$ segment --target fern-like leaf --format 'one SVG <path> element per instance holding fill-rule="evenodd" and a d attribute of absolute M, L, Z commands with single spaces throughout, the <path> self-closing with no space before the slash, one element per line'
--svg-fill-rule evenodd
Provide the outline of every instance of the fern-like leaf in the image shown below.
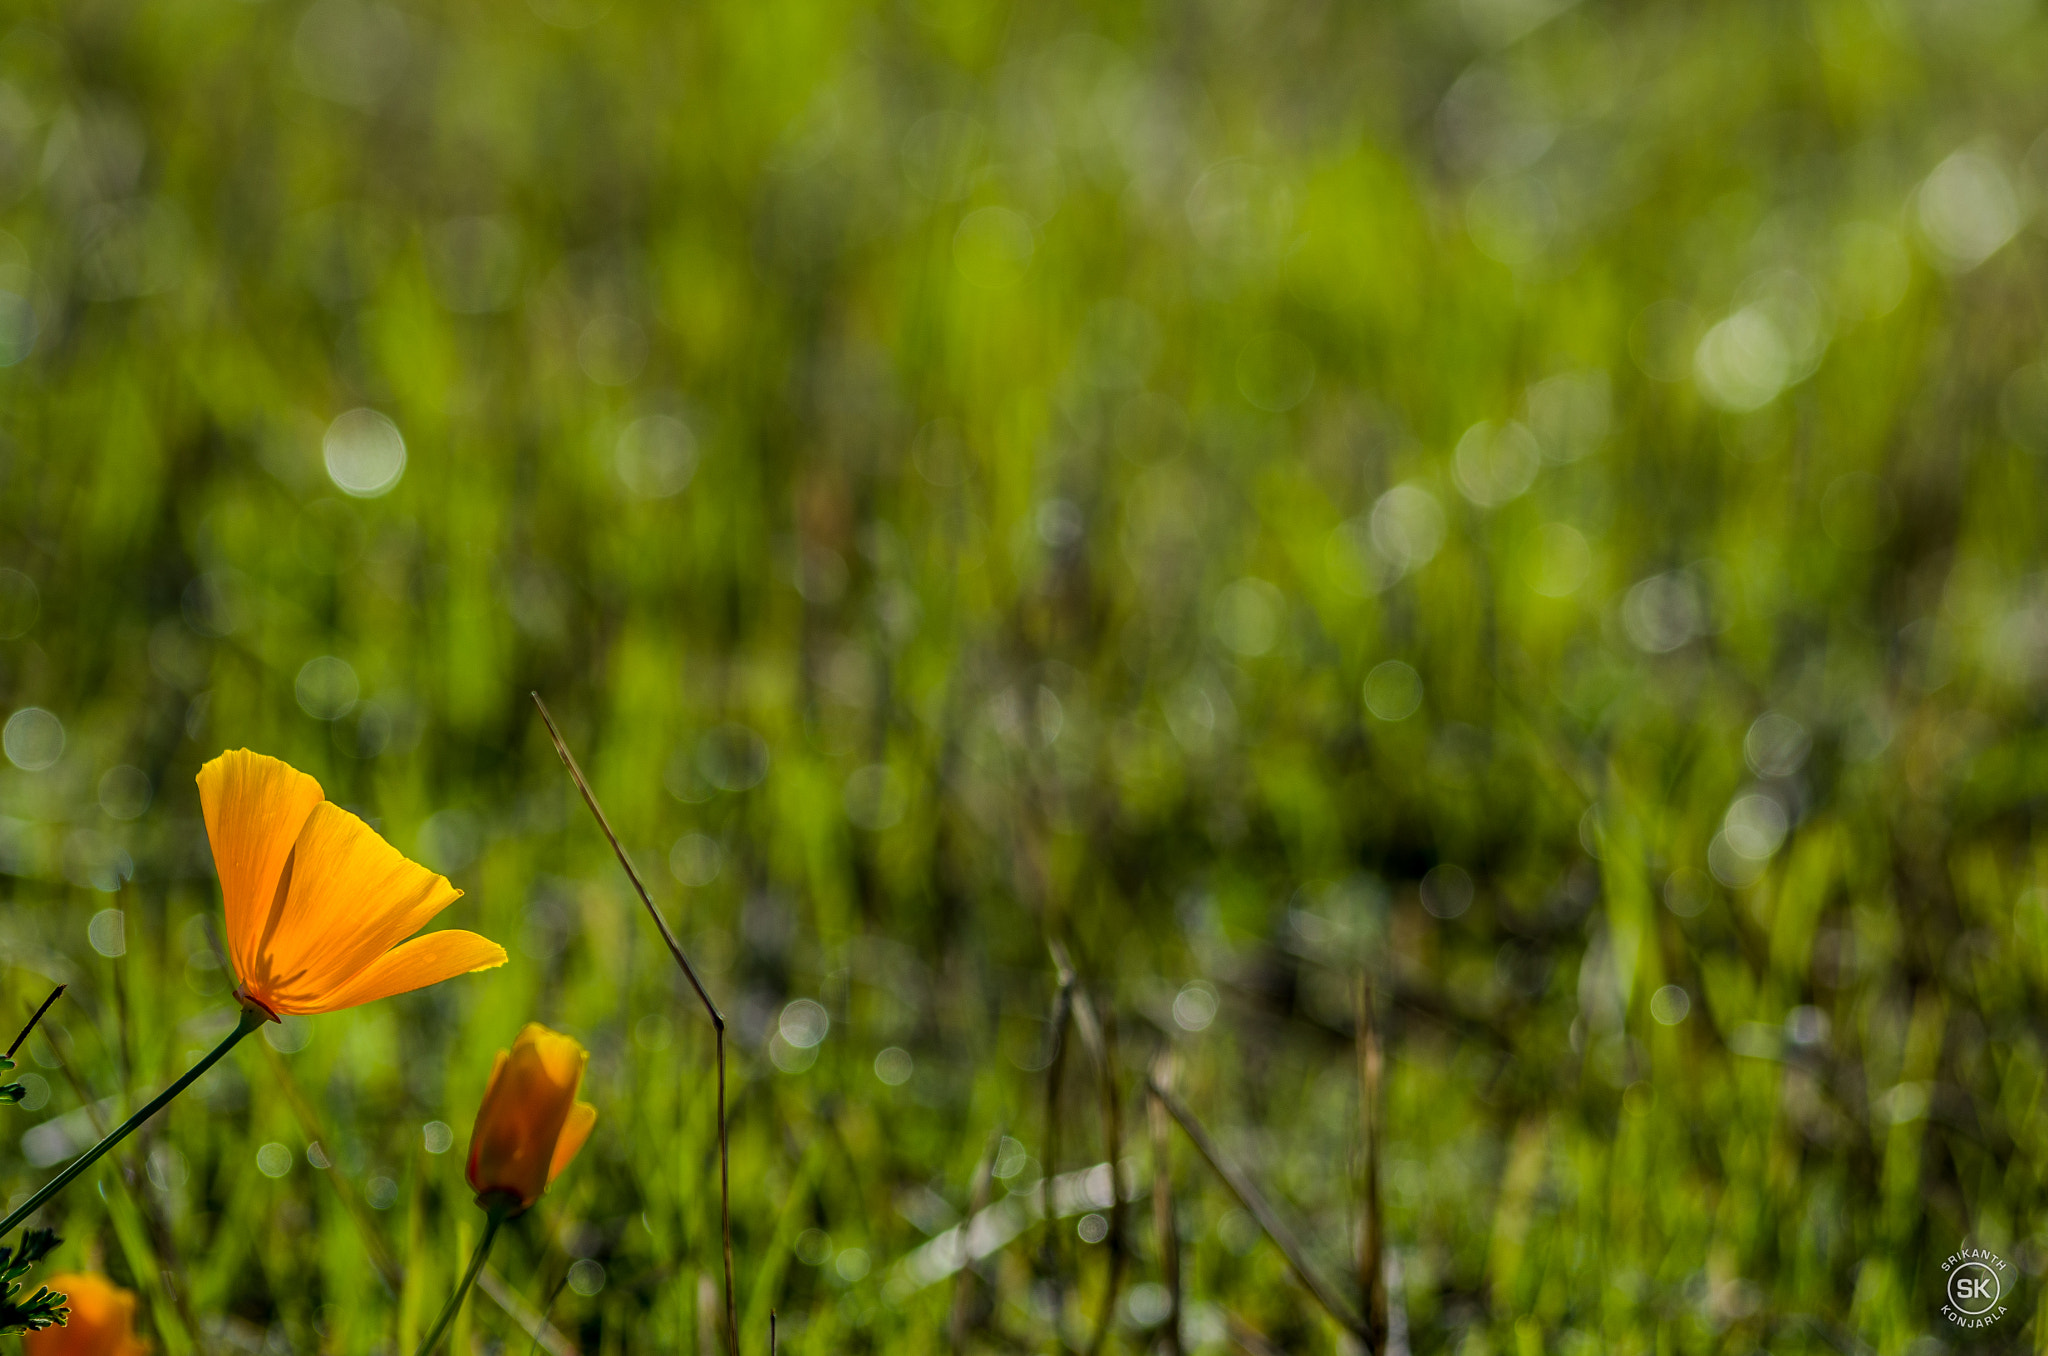
<path fill-rule="evenodd" d="M 25 1231 L 17 1248 L 0 1247 L 0 1335 L 13 1335 L 61 1325 L 68 1319 L 67 1297 L 40 1286 L 24 1299 L 21 1293 L 31 1268 L 50 1254 L 61 1241 L 52 1229 L 31 1229 Z"/>

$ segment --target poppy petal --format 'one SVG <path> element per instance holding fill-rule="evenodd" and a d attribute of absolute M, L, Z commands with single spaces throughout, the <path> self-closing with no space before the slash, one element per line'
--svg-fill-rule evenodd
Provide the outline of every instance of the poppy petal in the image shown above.
<path fill-rule="evenodd" d="M 522 1029 L 515 1043 L 515 1051 L 525 1048 L 537 1063 L 536 1073 L 546 1086 L 565 1100 L 574 1099 L 587 1068 L 588 1052 L 577 1040 L 538 1023 L 529 1022 Z"/>
<path fill-rule="evenodd" d="M 279 760 L 243 749 L 226 752 L 205 764 L 197 775 L 204 819 L 222 889 L 227 943 L 238 977 L 247 980 L 283 874 L 300 831 L 325 796 L 316 780 Z"/>
<path fill-rule="evenodd" d="M 337 1011 L 435 984 L 455 976 L 503 966 L 509 957 L 501 946 L 473 932 L 451 929 L 430 933 L 402 944 L 380 956 L 346 982 L 319 997 L 316 1006 L 289 1010 L 307 1013 Z"/>
<path fill-rule="evenodd" d="M 510 1058 L 510 1051 L 500 1050 L 497 1054 L 480 1102 L 479 1121 L 483 1121 L 485 1115 L 493 1105 L 493 1100 Z M 473 1131 L 470 1151 L 466 1167 L 466 1176 L 473 1189 L 480 1193 L 488 1188 L 480 1181 L 479 1168 L 480 1155 L 484 1145 L 484 1138 L 482 1134 Z"/>
<path fill-rule="evenodd" d="M 488 1103 L 496 1089 L 510 1059 L 510 1051 L 500 1049 L 497 1054 L 483 1094 L 483 1102 Z"/>
<path fill-rule="evenodd" d="M 251 976 L 259 993 L 275 999 L 279 1011 L 319 1011 L 322 997 L 345 986 L 399 942 L 417 932 L 461 894 L 445 878 L 407 859 L 358 817 L 328 802 L 309 813 L 298 835 L 288 875 L 283 911 L 267 922 L 259 939 L 261 975 Z"/>
<path fill-rule="evenodd" d="M 557 1139 L 548 1171 L 549 1185 L 576 1155 L 588 1138 L 597 1119 L 597 1110 L 593 1104 L 577 1102 L 570 1109 Z"/>

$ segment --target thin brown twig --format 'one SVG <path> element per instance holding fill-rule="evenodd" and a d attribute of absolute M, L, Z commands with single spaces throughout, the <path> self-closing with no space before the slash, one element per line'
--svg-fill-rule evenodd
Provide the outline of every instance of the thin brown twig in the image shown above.
<path fill-rule="evenodd" d="M 680 944 L 655 904 L 562 736 L 538 691 L 531 694 L 556 750 L 609 843 L 668 949 L 700 1000 L 714 1028 L 716 1038 L 718 1139 L 725 1320 L 729 1356 L 739 1356 L 730 1208 L 726 1097 L 725 1018 L 709 995 Z"/>
<path fill-rule="evenodd" d="M 1153 1207 L 1162 1279 L 1168 1295 L 1168 1311 L 1164 1331 L 1166 1356 L 1182 1356 L 1182 1288 L 1177 1223 L 1172 1188 L 1170 1120 L 1158 1090 L 1171 1087 L 1173 1080 L 1173 1057 L 1170 1049 L 1162 1049 L 1156 1057 L 1147 1084 L 1147 1101 L 1154 1162 Z"/>
<path fill-rule="evenodd" d="M 609 842 L 671 954 L 692 986 L 716 1028 L 723 1029 L 726 1020 L 707 992 L 683 949 L 654 903 L 629 856 L 625 851 L 540 695 L 536 692 L 531 694 L 557 752 Z"/>
<path fill-rule="evenodd" d="M 1355 986 L 1355 1041 L 1359 1080 L 1361 1151 L 1359 1191 L 1363 1214 L 1358 1259 L 1359 1296 L 1367 1331 L 1363 1336 L 1367 1356 L 1385 1356 L 1388 1332 L 1388 1297 L 1384 1271 L 1384 1228 L 1380 1176 L 1382 1052 L 1373 1012 L 1373 995 L 1370 976 L 1361 968 Z"/>
<path fill-rule="evenodd" d="M 1116 1060 L 1116 1030 L 1114 1007 L 1104 1010 L 1098 1022 L 1102 1052 L 1101 1065 L 1102 1096 L 1107 1139 L 1106 1156 L 1111 1172 L 1111 1201 L 1109 1213 L 1109 1274 L 1088 1356 L 1101 1356 L 1111 1329 L 1120 1288 L 1128 1262 L 1129 1241 L 1122 1167 L 1123 1141 L 1123 1104 L 1121 1080 Z"/>
<path fill-rule="evenodd" d="M 1098 1311 L 1096 1326 L 1085 1351 L 1087 1356 L 1098 1356 L 1105 1344 L 1114 1316 L 1126 1253 L 1123 1192 L 1121 1186 L 1122 1122 L 1119 1083 L 1114 1057 L 1114 1008 L 1099 1015 L 1090 994 L 1080 985 L 1065 946 L 1056 939 L 1048 943 L 1062 982 L 1073 987 L 1073 1023 L 1097 1068 L 1100 1081 L 1106 1155 L 1112 1182 L 1108 1224 L 1109 1273 Z"/>
<path fill-rule="evenodd" d="M 1208 1163 L 1278 1247 L 1302 1283 L 1339 1324 L 1363 1341 L 1365 1334 L 1364 1325 L 1339 1293 L 1309 1265 L 1304 1248 L 1250 1180 L 1225 1157 L 1193 1112 L 1172 1093 L 1153 1080 L 1148 1080 L 1148 1086 Z"/>
<path fill-rule="evenodd" d="M 1049 1289 L 1049 1305 L 1053 1328 L 1063 1344 L 1065 1331 L 1065 1300 L 1059 1272 L 1057 1203 L 1052 1196 L 1060 1145 L 1059 1104 L 1066 1050 L 1065 1032 L 1072 1013 L 1074 986 L 1069 977 L 1063 976 L 1056 991 L 1048 1027 L 1049 1057 L 1046 1067 L 1044 1154 L 1039 1189 L 1043 1217 L 1046 1222 L 1040 1254 Z"/>
<path fill-rule="evenodd" d="M 28 1022 L 16 1037 L 5 1053 L 5 1058 L 11 1060 L 34 1029 L 51 1007 L 66 990 L 69 985 L 59 984 L 33 1013 Z"/>
<path fill-rule="evenodd" d="M 976 1273 L 968 1254 L 971 1236 L 970 1224 L 987 1206 L 992 1193 L 995 1167 L 1005 1128 L 999 1123 L 991 1132 L 986 1149 L 977 1167 L 972 1186 L 968 1213 L 958 1235 L 962 1262 L 956 1278 L 948 1325 L 950 1345 L 955 1354 L 964 1352 L 970 1320 L 972 1295 Z"/>

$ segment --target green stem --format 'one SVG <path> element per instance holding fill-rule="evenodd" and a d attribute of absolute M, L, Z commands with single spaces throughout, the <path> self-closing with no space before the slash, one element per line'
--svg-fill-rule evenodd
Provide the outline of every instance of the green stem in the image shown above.
<path fill-rule="evenodd" d="M 497 1233 L 504 1222 L 513 1213 L 517 1203 L 509 1197 L 494 1197 L 488 1206 L 486 1226 L 464 1276 L 415 1355 L 430 1356 L 452 1323 L 469 1291 L 486 1262 Z"/>
<path fill-rule="evenodd" d="M 21 1206 L 0 1220 L 0 1239 L 5 1236 L 187 1088 L 267 1019 L 262 1013 L 252 1008 L 245 1008 L 237 1025 L 223 1041 L 176 1081 L 73 1162 Z"/>

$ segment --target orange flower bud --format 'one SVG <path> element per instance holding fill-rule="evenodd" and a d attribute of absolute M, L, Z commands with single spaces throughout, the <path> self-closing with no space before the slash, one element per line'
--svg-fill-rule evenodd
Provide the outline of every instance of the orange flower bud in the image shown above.
<path fill-rule="evenodd" d="M 96 1274 L 61 1274 L 50 1276 L 44 1284 L 68 1298 L 69 1317 L 66 1325 L 24 1334 L 23 1356 L 144 1356 L 150 1346 L 136 1337 L 132 1328 L 137 1302 L 135 1294 Z"/>
<path fill-rule="evenodd" d="M 511 1050 L 499 1052 L 476 1119 L 466 1177 L 480 1198 L 496 1193 L 516 1199 L 520 1210 L 530 1207 L 587 1140 L 597 1115 L 595 1107 L 576 1100 L 589 1055 L 577 1041 L 534 1022 L 524 1026 Z"/>

